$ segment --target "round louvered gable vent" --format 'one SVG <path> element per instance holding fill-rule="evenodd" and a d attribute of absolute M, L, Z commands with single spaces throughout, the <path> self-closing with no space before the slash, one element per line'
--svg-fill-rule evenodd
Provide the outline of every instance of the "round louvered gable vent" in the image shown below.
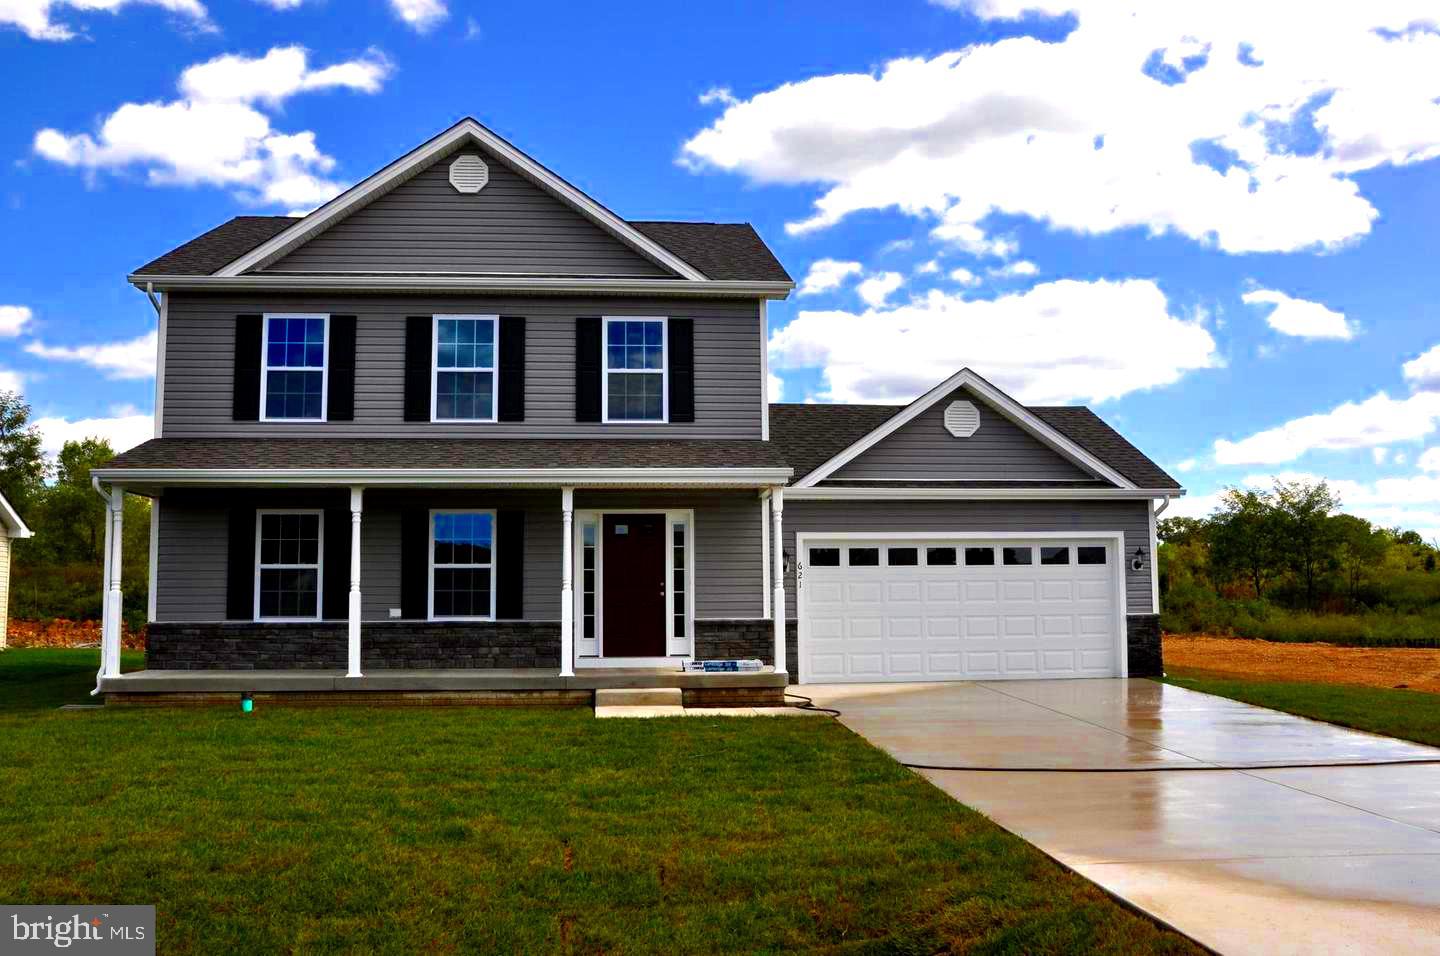
<path fill-rule="evenodd" d="M 488 167 L 479 155 L 464 155 L 455 159 L 450 166 L 449 173 L 450 184 L 459 192 L 472 194 L 477 193 L 487 185 L 489 176 Z"/>
<path fill-rule="evenodd" d="M 954 401 L 946 409 L 944 415 L 944 425 L 951 435 L 958 438 L 969 438 L 978 430 L 980 423 L 978 411 L 970 401 Z"/>

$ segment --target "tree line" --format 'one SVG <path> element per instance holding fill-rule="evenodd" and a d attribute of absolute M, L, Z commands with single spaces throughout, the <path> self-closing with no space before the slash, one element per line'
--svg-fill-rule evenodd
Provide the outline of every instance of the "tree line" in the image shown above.
<path fill-rule="evenodd" d="M 1205 518 L 1164 518 L 1158 525 L 1163 626 L 1174 631 L 1232 630 L 1236 619 L 1264 620 L 1278 612 L 1298 612 L 1309 616 L 1383 614 L 1422 615 L 1440 611 L 1440 549 L 1413 530 L 1381 527 L 1341 510 L 1342 503 L 1326 482 L 1275 482 L 1271 489 L 1227 489 L 1216 509 Z"/>
<path fill-rule="evenodd" d="M 32 408 L 16 392 L 0 392 L 0 491 L 35 533 L 33 538 L 14 541 L 9 602 L 11 618 L 95 620 L 101 615 L 105 504 L 91 486 L 90 470 L 108 463 L 116 454 L 107 440 L 94 438 L 66 442 L 52 461 L 43 453 L 41 436 L 31 420 Z M 126 496 L 122 548 L 126 619 L 135 628 L 144 622 L 148 593 L 148 570 L 150 507 L 148 499 Z"/>

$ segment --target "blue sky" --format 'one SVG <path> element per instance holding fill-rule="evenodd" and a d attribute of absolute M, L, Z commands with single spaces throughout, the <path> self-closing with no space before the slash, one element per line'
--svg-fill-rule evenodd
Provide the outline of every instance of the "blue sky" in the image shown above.
<path fill-rule="evenodd" d="M 1440 64 L 1440 22 L 1431 3 L 1402 0 L 1316 15 L 1296 32 L 1291 4 L 1177 3 L 1135 14 L 1112 0 L 960 0 L 871 3 L 549 5 L 416 0 L 0 0 L 0 70 L 10 90 L 0 147 L 9 164 L 0 191 L 0 384 L 22 385 L 51 444 L 93 431 L 125 445 L 144 437 L 153 400 L 153 310 L 123 279 L 132 268 L 235 214 L 306 210 L 464 115 L 473 115 L 626 217 L 752 221 L 803 287 L 772 310 L 772 360 L 785 400 L 902 401 L 964 364 L 1032 403 L 1088 403 L 1188 485 L 1187 513 L 1207 510 L 1219 488 L 1287 475 L 1326 476 L 1355 513 L 1440 535 L 1440 364 Z"/>

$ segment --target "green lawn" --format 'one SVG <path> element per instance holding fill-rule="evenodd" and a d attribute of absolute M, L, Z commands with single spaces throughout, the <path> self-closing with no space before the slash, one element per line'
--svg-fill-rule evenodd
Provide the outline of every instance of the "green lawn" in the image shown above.
<path fill-rule="evenodd" d="M 56 711 L 56 703 L 85 700 L 97 662 L 97 652 L 35 651 L 0 653 L 0 883 L 7 901 L 155 903 L 161 952 L 738 952 L 751 951 L 1075 953 L 1197 952 L 1191 944 L 1124 909 L 1091 885 L 947 797 L 833 721 L 816 718 L 597 721 L 588 710 L 386 709 L 278 709 Z"/>
<path fill-rule="evenodd" d="M 1267 681 L 1188 676 L 1183 672 L 1167 675 L 1166 683 L 1362 730 L 1440 747 L 1440 695 L 1407 690 L 1331 684 Z"/>

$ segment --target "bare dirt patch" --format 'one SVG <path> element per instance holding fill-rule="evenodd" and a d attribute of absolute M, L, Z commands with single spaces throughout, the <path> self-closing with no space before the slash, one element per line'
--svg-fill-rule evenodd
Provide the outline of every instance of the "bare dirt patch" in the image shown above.
<path fill-rule="evenodd" d="M 1167 674 L 1249 679 L 1344 684 L 1389 688 L 1401 687 L 1440 694 L 1440 649 L 1349 647 L 1320 643 L 1281 643 L 1252 639 L 1166 634 L 1163 640 L 1164 660 Z"/>

